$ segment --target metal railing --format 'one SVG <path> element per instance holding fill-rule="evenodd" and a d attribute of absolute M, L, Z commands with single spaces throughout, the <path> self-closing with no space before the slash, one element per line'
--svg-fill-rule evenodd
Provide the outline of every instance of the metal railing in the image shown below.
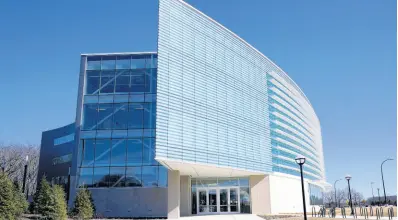
<path fill-rule="evenodd" d="M 388 216 L 389 220 L 392 220 L 394 216 L 394 211 L 393 207 L 389 207 L 388 210 Z"/>
<path fill-rule="evenodd" d="M 341 214 L 343 218 L 346 218 L 346 212 L 344 207 L 342 207 L 341 210 Z"/>

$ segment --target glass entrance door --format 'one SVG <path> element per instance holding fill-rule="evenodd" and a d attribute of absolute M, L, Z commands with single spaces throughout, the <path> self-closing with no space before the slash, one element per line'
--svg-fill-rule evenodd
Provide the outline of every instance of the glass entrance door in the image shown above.
<path fill-rule="evenodd" d="M 197 188 L 197 204 L 199 204 L 197 208 L 197 214 L 205 214 L 228 213 L 240 213 L 240 202 L 239 187 L 220 187 L 218 188 Z"/>

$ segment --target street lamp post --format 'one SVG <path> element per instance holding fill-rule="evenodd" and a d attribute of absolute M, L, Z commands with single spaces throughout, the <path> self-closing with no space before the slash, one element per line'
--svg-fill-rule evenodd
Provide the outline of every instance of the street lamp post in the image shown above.
<path fill-rule="evenodd" d="M 336 183 L 341 180 L 343 179 L 339 179 L 335 181 L 334 184 L 335 199 L 335 208 L 337 205 L 337 197 L 336 184 Z"/>
<path fill-rule="evenodd" d="M 378 192 L 379 202 L 379 207 L 381 203 L 381 202 L 379 190 L 381 189 L 379 188 L 377 188 Z"/>
<path fill-rule="evenodd" d="M 351 215 L 354 215 L 352 204 L 352 201 L 350 187 L 350 181 L 351 177 L 350 175 L 346 175 L 346 177 L 345 177 L 348 182 L 349 194 L 349 198 L 350 202 L 349 200 L 350 204 L 351 210 Z"/>
<path fill-rule="evenodd" d="M 27 174 L 28 162 L 29 157 L 27 156 L 26 155 L 25 162 L 26 162 L 24 168 L 23 184 L 22 193 L 26 192 L 25 191 L 25 187 Z"/>
<path fill-rule="evenodd" d="M 392 160 L 394 159 L 389 158 L 385 160 L 381 163 L 381 172 L 383 187 L 385 202 L 384 200 L 385 205 L 387 203 L 386 196 L 384 181 L 383 172 L 383 164 L 387 161 Z"/>
<path fill-rule="evenodd" d="M 373 190 L 373 186 L 374 182 L 371 182 L 372 195 L 373 199 L 373 204 L 375 201 Z"/>
<path fill-rule="evenodd" d="M 306 157 L 298 156 L 295 160 L 298 165 L 300 166 L 301 180 L 302 190 L 303 206 L 304 216 L 304 220 L 307 220 L 306 205 L 305 198 L 304 181 L 303 174 L 303 170 L 302 166 L 304 165 L 306 159 L 304 158 Z"/>
<path fill-rule="evenodd" d="M 66 191 L 67 191 L 66 194 L 66 201 L 69 202 L 69 197 L 70 183 L 70 172 L 71 168 L 69 165 L 68 172 L 67 188 Z"/>

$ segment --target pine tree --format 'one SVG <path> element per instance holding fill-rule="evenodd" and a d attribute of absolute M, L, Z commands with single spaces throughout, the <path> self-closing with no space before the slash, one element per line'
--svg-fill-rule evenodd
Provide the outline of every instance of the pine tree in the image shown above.
<path fill-rule="evenodd" d="M 92 200 L 91 193 L 87 188 L 82 188 L 77 194 L 74 203 L 73 214 L 79 219 L 89 219 L 93 217 L 94 212 L 95 208 Z"/>
<path fill-rule="evenodd" d="M 13 196 L 14 194 L 14 200 L 16 204 L 16 215 L 18 216 L 22 215 L 26 210 L 27 212 L 28 205 L 29 205 L 27 200 L 25 198 L 25 194 L 20 192 L 19 184 L 15 184 L 15 182 L 14 181 L 13 188 L 13 192 L 14 190 Z"/>
<path fill-rule="evenodd" d="M 55 207 L 52 205 L 54 204 L 53 199 L 54 198 L 52 194 L 53 194 L 51 186 L 50 186 L 45 177 L 44 175 L 40 183 L 39 188 L 34 197 L 34 207 L 35 213 L 37 213 L 47 217 L 51 215 L 51 214 L 55 212 Z"/>
<path fill-rule="evenodd" d="M 52 192 L 52 200 L 55 212 L 50 214 L 49 218 L 51 219 L 58 220 L 66 220 L 67 218 L 67 208 L 64 191 L 62 187 L 58 185 L 56 185 L 52 187 L 53 194 Z"/>
<path fill-rule="evenodd" d="M 19 216 L 25 211 L 27 204 L 26 200 L 24 198 L 23 194 L 14 186 L 12 182 L 5 174 L 1 173 L 0 174 L 0 220 L 12 220 L 17 219 L 18 215 Z"/>

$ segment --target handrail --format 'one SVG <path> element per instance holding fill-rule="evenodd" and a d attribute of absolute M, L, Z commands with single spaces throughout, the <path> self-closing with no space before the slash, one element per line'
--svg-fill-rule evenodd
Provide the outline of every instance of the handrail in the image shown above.
<path fill-rule="evenodd" d="M 346 214 L 345 209 L 343 206 L 341 209 L 341 213 L 343 218 L 346 218 Z"/>
<path fill-rule="evenodd" d="M 389 220 L 392 220 L 394 216 L 394 211 L 393 207 L 389 207 L 391 208 L 388 208 L 388 216 Z"/>
<path fill-rule="evenodd" d="M 370 215 L 373 216 L 373 208 L 374 207 L 370 206 Z"/>

